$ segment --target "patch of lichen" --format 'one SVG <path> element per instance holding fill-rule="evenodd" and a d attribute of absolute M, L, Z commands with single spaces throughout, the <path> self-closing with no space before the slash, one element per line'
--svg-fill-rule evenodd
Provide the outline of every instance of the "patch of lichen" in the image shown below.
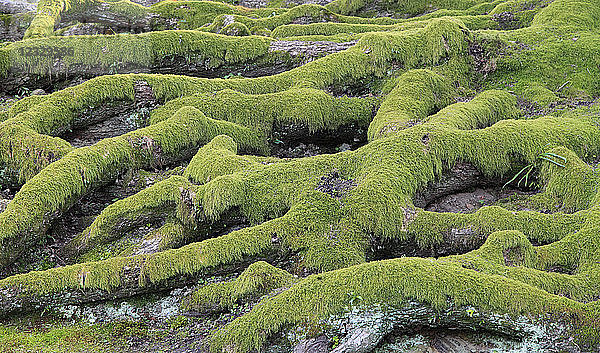
<path fill-rule="evenodd" d="M 252 264 L 245 270 L 234 280 L 227 282 L 214 283 L 203 286 L 196 291 L 182 303 L 182 308 L 187 311 L 202 312 L 207 312 L 220 311 L 225 309 L 229 309 L 235 304 L 256 300 L 262 296 L 268 294 L 274 290 L 279 288 L 286 287 L 296 282 L 295 277 L 283 270 L 277 268 L 263 261 L 259 261 Z"/>

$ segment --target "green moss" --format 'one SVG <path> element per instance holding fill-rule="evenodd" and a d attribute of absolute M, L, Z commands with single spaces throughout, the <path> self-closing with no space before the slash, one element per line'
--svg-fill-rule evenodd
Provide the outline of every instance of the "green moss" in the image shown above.
<path fill-rule="evenodd" d="M 43 0 L 38 2 L 37 7 L 36 14 L 31 23 L 24 36 L 25 39 L 29 38 L 46 37 L 51 36 L 54 31 L 54 27 L 57 21 L 59 21 L 61 14 L 74 8 L 77 9 L 89 2 L 90 4 L 94 0 Z"/>
<path fill-rule="evenodd" d="M 213 351 L 220 351 L 226 347 L 237 352 L 245 352 L 260 348 L 266 336 L 312 317 L 322 318 L 344 311 L 350 305 L 348 293 L 353 293 L 361 297 L 365 305 L 384 303 L 393 306 L 400 306 L 410 300 L 423 301 L 437 308 L 447 308 L 449 296 L 455 306 L 470 305 L 482 310 L 492 310 L 496 312 L 530 313 L 548 310 L 563 310 L 568 307 L 579 308 L 580 304 L 565 298 L 548 294 L 538 289 L 496 276 L 484 274 L 449 263 L 445 263 L 431 259 L 402 258 L 371 263 L 309 277 L 287 291 L 271 299 L 265 300 L 250 313 L 243 316 L 215 333 L 211 341 Z M 306 293 L 319 293 L 319 296 L 308 297 Z M 366 279 L 379 278 L 374 282 Z"/>
<path fill-rule="evenodd" d="M 234 137 L 241 145 L 250 150 L 258 147 L 260 143 L 256 135 L 248 129 L 228 122 L 213 121 L 196 109 L 190 107 L 181 109 L 168 120 L 118 137 L 105 139 L 92 146 L 74 150 L 48 168 L 39 173 L 24 186 L 7 209 L 0 216 L 2 226 L 1 241 L 7 251 L 2 253 L 10 257 L 19 252 L 13 249 L 32 239 L 23 239 L 23 243 L 17 245 L 12 239 L 21 233 L 22 226 L 43 230 L 43 216 L 50 210 L 58 210 L 68 207 L 73 198 L 128 169 L 160 165 L 163 160 L 176 159 L 185 151 L 208 141 L 221 133 L 226 133 Z M 31 196 L 39 192 L 40 188 L 48 191 L 32 200 Z M 17 223 L 10 219 L 15 216 L 23 220 Z"/>
<path fill-rule="evenodd" d="M 452 9 L 465 10 L 485 1 L 471 0 L 436 0 L 432 1 L 414 0 L 400 0 L 396 1 L 392 0 L 383 2 L 384 7 L 400 14 L 415 15 L 441 8 L 448 9 Z M 356 13 L 368 4 L 365 0 L 336 0 L 326 5 L 326 7 L 335 13 L 348 14 Z"/>
<path fill-rule="evenodd" d="M 534 103 L 538 104 L 542 106 L 547 106 L 552 103 L 557 102 L 559 98 L 555 94 L 555 93 L 548 89 L 538 84 L 532 84 L 524 90 L 524 97 L 528 100 Z"/>
<path fill-rule="evenodd" d="M 252 263 L 240 276 L 233 281 L 209 284 L 198 289 L 188 298 L 182 304 L 183 309 L 189 311 L 219 311 L 232 308 L 236 304 L 256 300 L 262 296 L 267 294 L 276 289 L 288 286 L 294 283 L 297 280 L 292 275 L 285 271 L 277 268 L 263 261 Z"/>
<path fill-rule="evenodd" d="M 353 47 L 277 75 L 250 79 L 212 79 L 151 75 L 120 75 L 99 78 L 49 96 L 19 102 L 7 114 L 0 128 L 19 137 L 35 137 L 28 154 L 12 156 L 11 138 L 2 139 L 3 159 L 30 179 L 0 218 L 3 262 L 7 262 L 43 231 L 44 215 L 61 210 L 93 187 L 128 169 L 161 164 L 160 153 L 173 157 L 199 149 L 182 177 L 175 177 L 107 208 L 76 242 L 100 247 L 122 235 L 118 222 L 136 220 L 161 208 L 167 225 L 147 237 L 166 236 L 163 249 L 172 246 L 191 228 L 197 236 L 205 226 L 236 210 L 254 225 L 222 236 L 149 255 L 116 258 L 16 276 L 0 281 L 0 288 L 20 287 L 24 296 L 60 293 L 66 289 L 115 289 L 122 285 L 124 267 L 140 268 L 139 284 L 146 285 L 183 275 L 202 276 L 216 269 L 275 254 L 294 253 L 298 267 L 330 272 L 309 277 L 266 301 L 213 336 L 214 347 L 243 351 L 259 348 L 267 335 L 314 317 L 324 318 L 346 310 L 349 292 L 363 297 L 366 304 L 400 306 L 412 299 L 438 308 L 469 306 L 494 312 L 533 316 L 567 311 L 590 323 L 583 334 L 593 341 L 597 311 L 595 304 L 581 304 L 598 298 L 599 195 L 597 174 L 584 161 L 600 154 L 598 119 L 593 110 L 521 121 L 512 92 L 545 106 L 561 98 L 585 98 L 598 95 L 598 0 L 556 0 L 552 2 L 520 1 L 411 1 L 386 4 L 399 13 L 417 13 L 442 6 L 447 8 L 413 19 L 368 19 L 338 15 L 358 12 L 365 2 L 334 2 L 326 7 L 310 5 L 274 11 L 252 11 L 221 4 L 176 2 L 160 5 L 183 26 L 198 26 L 213 22 L 197 31 L 173 31 L 89 39 L 49 39 L 51 45 L 66 43 L 82 50 L 100 44 L 110 49 L 105 59 L 85 58 L 84 63 L 106 67 L 122 59 L 148 66 L 163 57 L 201 50 L 207 66 L 246 62 L 264 56 L 272 39 L 255 37 L 231 38 L 201 32 L 222 30 L 227 19 L 246 27 L 272 30 L 272 35 L 315 40 L 359 41 Z M 471 163 L 486 177 L 508 180 L 526 164 L 537 166 L 544 192 L 527 200 L 529 204 L 575 213 L 514 212 L 498 207 L 485 207 L 472 214 L 438 214 L 414 208 L 413 199 L 418 190 L 434 182 L 458 162 Z M 133 100 L 133 84 L 142 79 L 165 105 L 153 112 L 150 127 L 73 151 L 66 142 L 49 137 L 71 126 L 78 110 L 113 100 Z M 353 151 L 293 160 L 238 155 L 239 151 L 264 152 L 274 124 L 305 124 L 312 132 L 352 123 L 369 127 L 370 144 Z M 419 249 L 435 246 L 453 229 L 469 229 L 487 239 L 482 247 L 466 254 L 436 259 L 404 258 L 366 263 L 365 254 L 373 237 L 413 241 Z M 232 282 L 205 287 L 196 294 L 199 305 L 227 306 L 247 295 L 266 292 L 261 281 L 250 281 L 244 275 Z M 332 88 L 356 85 L 374 79 L 385 96 L 379 108 L 379 99 L 337 97 L 324 93 Z M 493 15 L 513 12 L 521 29 L 512 31 L 480 30 L 495 27 Z M 330 195 L 322 185 L 334 175 L 348 188 Z M 34 176 L 46 163 L 34 159 L 40 151 L 63 157 Z M 8 70 L 8 52 L 33 40 L 2 48 L 1 66 Z M 452 104 L 457 97 L 477 91 L 481 92 L 470 101 Z M 296 19 L 337 22 L 325 24 L 293 25 Z M 561 158 L 553 163 L 538 157 L 548 151 Z M 142 39 L 153 44 L 130 53 Z M 484 54 L 472 54 L 473 44 L 483 45 Z M 487 70 L 473 71 L 480 64 Z"/>
<path fill-rule="evenodd" d="M 150 12 L 157 14 L 164 19 L 175 19 L 177 28 L 182 29 L 194 29 L 212 23 L 220 15 L 234 15 L 255 18 L 266 17 L 286 12 L 286 9 L 271 8 L 257 9 L 250 9 L 223 3 L 208 1 L 179 1 L 177 2 L 163 1 L 150 6 Z M 162 27 L 161 20 L 157 20 L 155 26 Z"/>
<path fill-rule="evenodd" d="M 532 198 L 532 203 L 540 207 L 553 211 L 572 212 L 587 209 L 593 206 L 599 205 L 599 201 L 598 197 L 600 181 L 600 172 L 594 169 L 579 159 L 577 155 L 571 151 L 563 147 L 558 147 L 549 151 L 539 163 L 541 166 L 541 177 L 545 182 L 546 186 L 543 193 L 536 195 Z"/>
<path fill-rule="evenodd" d="M 45 324 L 45 328 L 23 329 L 7 326 L 0 327 L 0 350 L 7 353 L 28 352 L 60 353 L 66 350 L 73 353 L 100 352 L 117 353 L 127 349 L 127 340 L 133 339 L 148 338 L 148 327 L 134 322 L 121 321 L 119 322 L 90 325 L 76 323 L 67 325 L 55 324 L 50 325 Z"/>
<path fill-rule="evenodd" d="M 187 106 L 191 106 L 200 110 L 208 116 L 214 119 L 227 121 L 250 128 L 264 136 L 269 136 L 275 124 L 306 124 L 311 131 L 316 131 L 328 129 L 333 130 L 341 126 L 354 123 L 362 127 L 366 127 L 372 117 L 372 112 L 379 102 L 376 98 L 334 97 L 320 90 L 299 88 L 275 93 L 256 95 L 245 94 L 230 90 L 223 90 L 209 94 L 198 94 L 173 100 L 153 112 L 150 119 L 151 124 L 161 121 L 172 115 L 177 109 Z"/>
<path fill-rule="evenodd" d="M 2 49 L 10 59 L 10 70 L 27 72 L 33 74 L 50 74 L 57 54 L 64 69 L 91 70 L 101 70 L 109 72 L 123 66 L 134 66 L 140 68 L 146 68 L 155 66 L 174 57 L 183 56 L 188 62 L 203 66 L 209 69 L 225 64 L 234 64 L 256 59 L 267 54 L 270 40 L 260 37 L 232 38 L 195 31 L 158 31 L 149 33 L 108 35 L 56 37 L 17 42 Z M 30 50 L 43 53 L 42 55 L 28 54 Z M 49 51 L 55 55 L 48 55 Z"/>
<path fill-rule="evenodd" d="M 309 318 L 325 318 L 344 312 L 350 306 L 348 292 L 362 298 L 361 305 L 387 305 L 398 308 L 408 301 L 422 302 L 438 309 L 464 306 L 475 307 L 477 311 L 489 311 L 515 315 L 570 312 L 576 316 L 583 311 L 592 312 L 595 304 L 583 304 L 562 295 L 574 295 L 574 298 L 583 299 L 590 295 L 596 295 L 597 291 L 591 284 L 596 280 L 581 272 L 574 276 L 538 271 L 530 268 L 539 264 L 537 258 L 545 255 L 547 247 L 557 247 L 553 245 L 536 248 L 518 231 L 493 232 L 482 247 L 466 254 L 437 259 L 403 258 L 374 262 L 308 277 L 286 291 L 272 298 L 265 299 L 248 314 L 239 318 L 214 334 L 211 341 L 213 351 L 221 351 L 225 346 L 238 352 L 244 352 L 259 348 L 269 334 L 300 323 Z M 586 236 L 572 236 L 581 239 Z"/>
<path fill-rule="evenodd" d="M 237 22 L 233 22 L 233 23 L 227 25 L 221 29 L 220 33 L 225 35 L 232 36 L 247 36 L 251 34 L 250 31 L 246 25 L 242 23 Z"/>
<path fill-rule="evenodd" d="M 448 104 L 453 93 L 449 82 L 440 75 L 428 70 L 413 70 L 406 73 L 399 78 L 396 86 L 388 96 L 382 105 L 370 126 L 368 134 L 370 140 L 394 133 L 400 130 L 413 126 L 426 117 L 442 107 Z"/>
<path fill-rule="evenodd" d="M 278 162 L 277 158 L 264 158 L 252 156 L 241 156 L 237 155 L 237 145 L 231 137 L 224 135 L 219 135 L 206 145 L 200 148 L 197 154 L 195 155 L 186 169 L 184 176 L 194 183 L 203 184 L 219 176 L 230 174 L 242 170 L 247 171 L 261 168 L 264 164 Z"/>

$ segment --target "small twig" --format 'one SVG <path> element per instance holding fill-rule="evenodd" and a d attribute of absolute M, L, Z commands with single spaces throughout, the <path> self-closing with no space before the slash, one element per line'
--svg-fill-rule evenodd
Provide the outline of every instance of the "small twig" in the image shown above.
<path fill-rule="evenodd" d="M 561 91 L 564 87 L 571 83 L 571 81 L 567 81 L 561 85 L 555 92 L 557 93 Z"/>

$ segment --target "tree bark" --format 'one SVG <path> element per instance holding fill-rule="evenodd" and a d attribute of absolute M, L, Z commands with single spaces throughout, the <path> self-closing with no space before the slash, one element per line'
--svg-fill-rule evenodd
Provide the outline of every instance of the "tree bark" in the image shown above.
<path fill-rule="evenodd" d="M 111 4 L 109 3 L 98 2 L 91 5 L 89 5 L 77 12 L 65 13 L 61 18 L 61 23 L 67 23 L 73 21 L 77 21 L 87 23 L 97 23 L 113 27 L 116 30 L 126 30 L 132 32 L 145 32 L 151 30 L 151 21 L 159 16 L 150 13 L 146 16 L 140 17 L 132 16 L 125 13 L 110 12 Z"/>
<path fill-rule="evenodd" d="M 556 345 L 554 334 L 559 336 L 562 332 L 551 332 L 547 330 L 542 330 L 530 319 L 499 315 L 489 312 L 481 312 L 465 307 L 458 308 L 453 306 L 441 311 L 434 309 L 429 305 L 418 302 L 408 302 L 401 308 L 373 309 L 355 309 L 342 318 L 334 321 L 345 335 L 341 340 L 339 345 L 330 352 L 333 353 L 368 353 L 375 349 L 389 334 L 406 334 L 417 333 L 425 329 L 439 329 L 455 331 L 486 332 L 510 338 L 518 341 L 535 340 L 543 343 L 544 348 L 553 349 L 560 351 L 572 351 L 577 346 L 570 342 Z M 460 351 L 460 347 L 455 347 L 456 351 Z"/>
<path fill-rule="evenodd" d="M 33 11 L 36 9 L 36 5 L 27 2 L 15 0 L 0 0 L 0 14 L 15 14 Z"/>
<path fill-rule="evenodd" d="M 4 15 L 10 18 L 4 21 L 0 19 L 0 42 L 7 41 L 17 41 L 22 39 L 24 35 L 25 31 L 29 25 L 31 21 L 31 17 L 29 13 L 20 13 L 16 14 L 10 14 Z"/>

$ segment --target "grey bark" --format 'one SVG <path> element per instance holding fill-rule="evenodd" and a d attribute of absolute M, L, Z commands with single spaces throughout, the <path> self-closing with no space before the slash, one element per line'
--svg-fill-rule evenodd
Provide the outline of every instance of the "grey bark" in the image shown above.
<path fill-rule="evenodd" d="M 36 5 L 27 2 L 16 0 L 0 0 L 0 14 L 15 14 L 33 11 L 36 9 Z"/>
<path fill-rule="evenodd" d="M 303 55 L 312 58 L 321 56 L 325 53 L 327 54 L 342 51 L 351 47 L 357 43 L 357 41 L 352 41 L 339 43 L 327 41 L 285 41 L 281 40 L 272 42 L 269 49 L 270 52 L 279 51 L 286 52 L 293 56 Z"/>
<path fill-rule="evenodd" d="M 387 325 L 382 322 L 374 322 L 369 328 L 361 327 L 353 330 L 345 337 L 340 345 L 331 351 L 331 353 L 367 353 L 375 349 L 380 342 L 392 331 L 393 327 L 392 325 Z"/>
<path fill-rule="evenodd" d="M 344 335 L 339 345 L 330 353 L 368 353 L 377 347 L 385 337 L 391 334 L 409 334 L 421 331 L 423 328 L 477 332 L 486 332 L 523 342 L 534 342 L 536 346 L 547 350 L 543 351 L 564 351 L 575 352 L 579 351 L 577 346 L 568 339 L 560 339 L 564 335 L 569 335 L 569 329 L 557 323 L 553 323 L 551 318 L 539 318 L 541 324 L 528 317 L 516 317 L 488 312 L 482 312 L 466 307 L 458 307 L 452 306 L 441 311 L 433 309 L 430 305 L 419 302 L 412 301 L 399 308 L 381 307 L 355 309 L 330 321 L 335 331 Z M 461 347 L 454 347 L 459 351 Z"/>
<path fill-rule="evenodd" d="M 6 21 L 0 20 L 0 42 L 5 41 L 15 41 L 20 40 L 23 38 L 25 31 L 28 27 L 32 18 L 29 13 L 21 13 L 17 14 L 7 14 L 10 18 Z"/>
<path fill-rule="evenodd" d="M 159 16 L 151 13 L 146 16 L 139 17 L 129 16 L 124 13 L 117 13 L 113 11 L 110 11 L 110 3 L 104 3 L 100 2 L 93 5 L 89 5 L 82 9 L 76 12 L 66 13 L 61 16 L 61 23 L 67 23 L 72 21 L 76 21 L 88 23 L 97 23 L 112 27 L 116 29 L 125 29 L 134 32 L 149 31 L 151 28 L 151 21 Z"/>
<path fill-rule="evenodd" d="M 329 340 L 324 336 L 322 335 L 315 338 L 306 339 L 297 344 L 293 349 L 292 353 L 328 353 Z"/>
<path fill-rule="evenodd" d="M 446 173 L 437 181 L 428 185 L 424 188 L 418 191 L 413 200 L 414 205 L 420 208 L 424 208 L 431 202 L 444 196 L 448 195 L 477 186 L 490 185 L 493 183 L 483 175 L 476 167 L 469 163 L 458 162 Z"/>

